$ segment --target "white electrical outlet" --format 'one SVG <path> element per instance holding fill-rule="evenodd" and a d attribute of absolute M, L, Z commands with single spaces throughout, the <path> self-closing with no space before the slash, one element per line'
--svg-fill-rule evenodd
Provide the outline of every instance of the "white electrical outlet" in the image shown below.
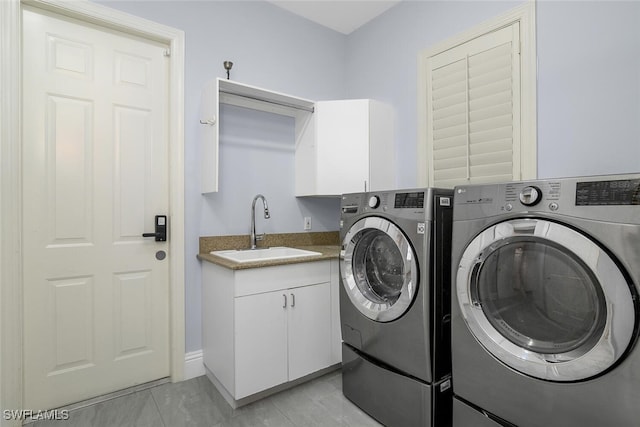
<path fill-rule="evenodd" d="M 304 217 L 304 230 L 308 231 L 312 229 L 311 218 L 312 217 Z"/>

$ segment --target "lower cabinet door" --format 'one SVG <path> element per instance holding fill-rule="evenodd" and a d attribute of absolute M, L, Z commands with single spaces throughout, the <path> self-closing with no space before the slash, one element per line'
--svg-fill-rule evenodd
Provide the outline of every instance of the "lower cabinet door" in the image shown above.
<path fill-rule="evenodd" d="M 290 296 L 287 291 L 283 290 L 235 298 L 235 354 L 236 389 L 235 398 L 239 399 L 288 381 L 287 362 L 287 316 Z M 226 325 L 231 329 L 234 325 Z"/>
<path fill-rule="evenodd" d="M 290 289 L 288 291 L 289 304 L 288 313 L 288 345 L 289 351 L 288 376 L 289 381 L 293 380 L 327 367 L 332 364 L 331 328 L 331 293 L 330 282 Z"/>

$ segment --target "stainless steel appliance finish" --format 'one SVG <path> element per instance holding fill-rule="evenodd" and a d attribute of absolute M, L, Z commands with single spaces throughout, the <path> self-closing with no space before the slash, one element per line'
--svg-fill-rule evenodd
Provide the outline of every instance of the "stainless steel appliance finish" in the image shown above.
<path fill-rule="evenodd" d="M 469 404 L 462 401 L 454 396 L 453 401 L 453 425 L 457 426 L 480 427 L 510 427 L 514 425 L 506 423 L 503 420 L 499 420 L 491 414 L 485 412 L 478 408 L 474 407 Z"/>
<path fill-rule="evenodd" d="M 610 425 L 621 426 L 637 425 L 640 415 L 640 350 L 636 345 L 639 321 L 640 249 L 640 174 L 556 179 L 488 185 L 455 187 L 452 251 L 452 370 L 454 393 L 459 399 L 453 408 L 464 402 L 493 416 L 497 420 L 523 427 L 556 425 L 566 427 Z M 471 426 L 459 416 L 454 416 L 454 426 Z"/>
<path fill-rule="evenodd" d="M 450 296 L 449 291 L 452 190 L 411 189 L 395 191 L 360 193 L 343 195 L 341 209 L 340 310 L 343 342 L 343 391 L 345 396 L 383 424 L 394 426 L 448 426 L 451 421 L 450 356 Z"/>

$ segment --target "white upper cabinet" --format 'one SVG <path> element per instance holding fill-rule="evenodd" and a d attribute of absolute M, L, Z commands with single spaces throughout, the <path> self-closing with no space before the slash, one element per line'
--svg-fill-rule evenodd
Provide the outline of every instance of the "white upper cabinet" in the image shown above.
<path fill-rule="evenodd" d="M 206 84 L 203 91 L 200 111 L 201 175 L 201 193 L 218 192 L 219 136 L 219 120 L 220 104 L 228 104 L 293 117 L 295 121 L 295 178 L 295 196 L 338 196 L 344 193 L 395 188 L 394 129 L 393 109 L 388 105 L 369 99 L 355 100 L 323 101 L 317 102 L 218 78 Z"/>
<path fill-rule="evenodd" d="M 208 82 L 202 92 L 200 114 L 201 193 L 218 192 L 219 168 L 219 120 L 220 104 L 233 105 L 295 118 L 296 134 L 296 145 L 301 138 L 307 137 L 307 123 L 311 120 L 315 102 L 301 98 L 223 79 L 218 78 Z"/>
<path fill-rule="evenodd" d="M 357 100 L 322 101 L 315 104 L 316 110 L 306 132 L 313 132 L 313 137 L 302 138 L 296 146 L 296 196 L 334 196 L 346 193 L 395 188 L 395 175 L 393 110 L 390 106 L 375 100 L 362 99 Z"/>

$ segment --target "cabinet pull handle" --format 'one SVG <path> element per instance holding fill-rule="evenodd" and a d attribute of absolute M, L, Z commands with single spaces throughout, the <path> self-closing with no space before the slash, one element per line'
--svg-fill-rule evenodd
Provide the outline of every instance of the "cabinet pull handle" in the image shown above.
<path fill-rule="evenodd" d="M 283 307 L 281 308 L 286 308 L 287 306 L 287 298 L 286 294 L 283 294 L 284 301 L 283 303 Z"/>
<path fill-rule="evenodd" d="M 291 307 L 295 307 L 295 295 L 292 293 L 290 294 L 292 299 Z"/>
<path fill-rule="evenodd" d="M 367 182 L 365 179 L 364 184 L 364 191 L 367 192 Z"/>

